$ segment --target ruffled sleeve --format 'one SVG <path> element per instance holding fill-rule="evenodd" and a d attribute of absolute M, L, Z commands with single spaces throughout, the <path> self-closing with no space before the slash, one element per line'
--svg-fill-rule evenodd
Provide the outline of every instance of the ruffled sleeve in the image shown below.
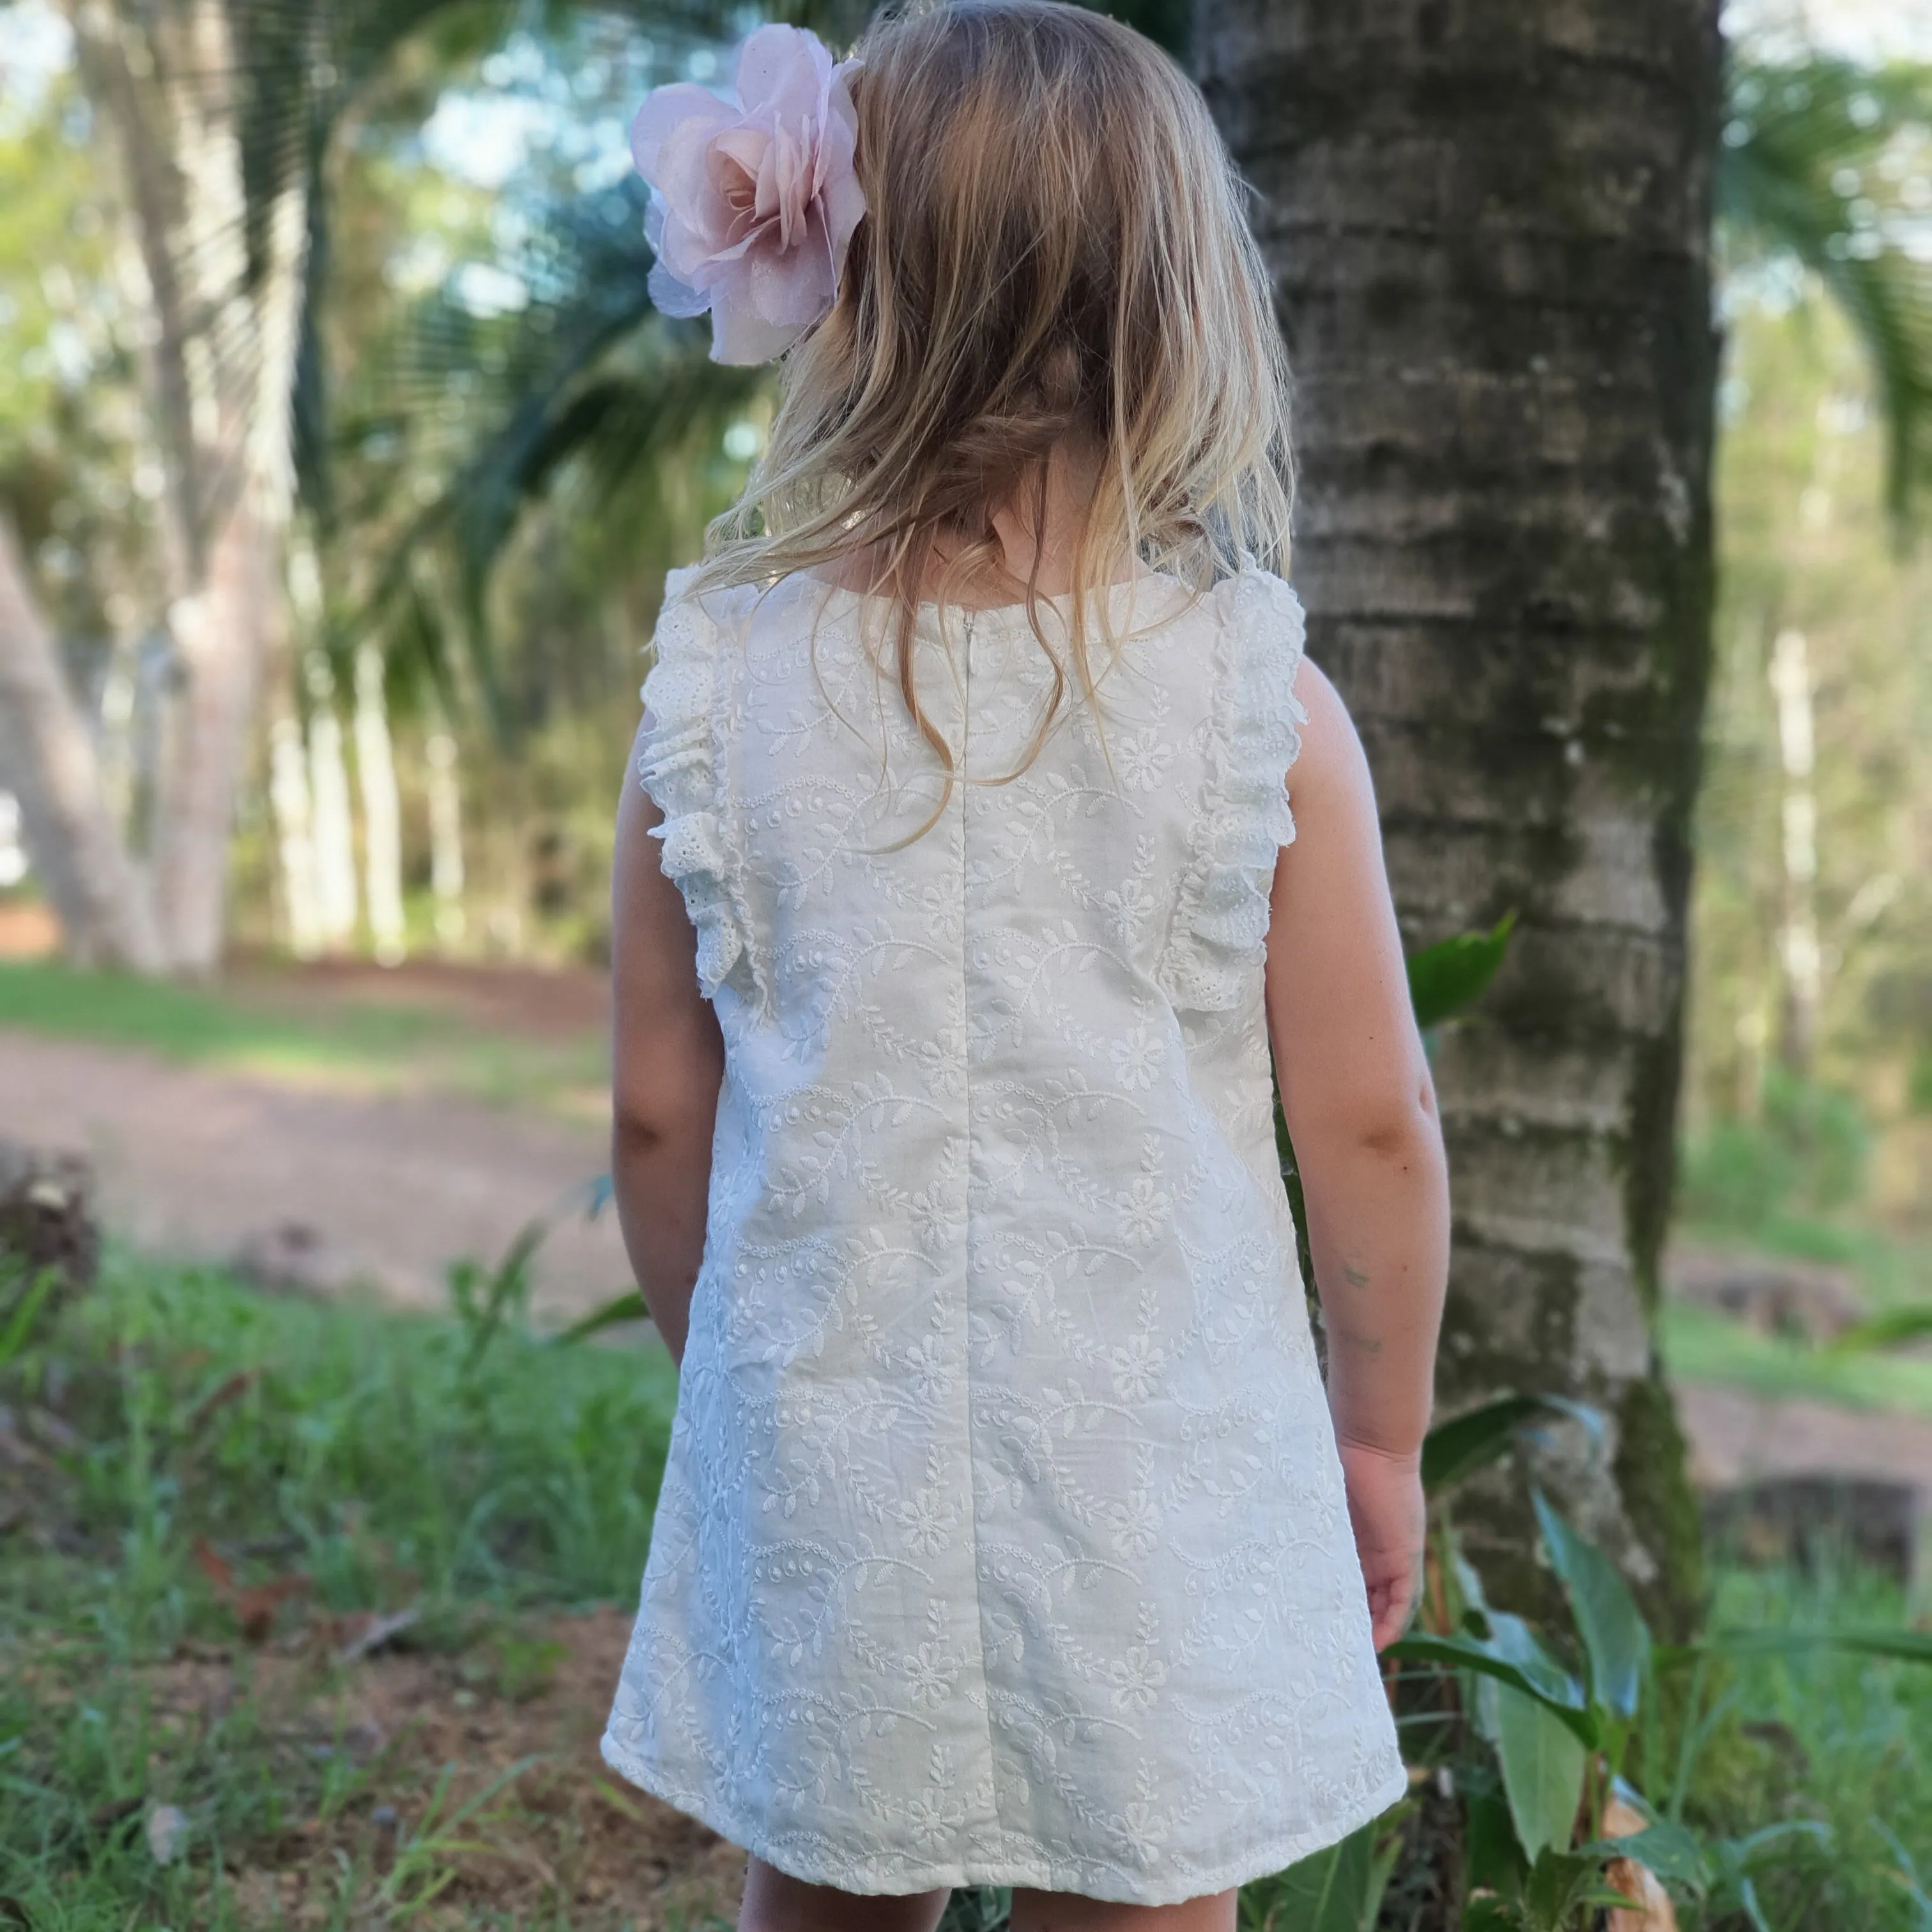
<path fill-rule="evenodd" d="M 656 658 L 641 691 L 650 723 L 639 746 L 637 776 L 664 815 L 652 835 L 662 840 L 662 869 L 679 886 L 698 938 L 697 968 L 700 990 L 710 999 L 738 972 L 754 994 L 761 983 L 745 896 L 742 842 L 735 834 L 725 785 L 731 696 L 724 674 L 720 628 L 699 599 L 687 593 L 694 570 L 668 572 L 666 592 L 654 639 Z"/>
<path fill-rule="evenodd" d="M 1296 836 L 1286 778 L 1300 751 L 1299 728 L 1308 715 L 1293 690 L 1305 643 L 1303 609 L 1293 590 L 1272 574 L 1250 568 L 1216 588 L 1220 650 L 1210 716 L 1207 790 L 1161 970 L 1162 982 L 1178 1007 L 1223 1011 L 1239 1004 L 1264 960 L 1271 888 L 1279 851 Z"/>

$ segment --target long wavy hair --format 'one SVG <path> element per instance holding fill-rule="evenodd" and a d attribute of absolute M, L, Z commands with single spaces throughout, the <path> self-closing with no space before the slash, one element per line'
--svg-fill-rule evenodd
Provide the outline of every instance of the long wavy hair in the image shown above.
<path fill-rule="evenodd" d="M 1023 597 L 1034 634 L 1054 667 L 1050 698 L 1024 761 L 1030 762 L 1070 686 L 1096 704 L 1094 639 L 1113 642 L 1107 586 L 1139 568 L 1176 578 L 1198 596 L 1247 562 L 1284 567 L 1291 507 L 1287 366 L 1239 180 L 1197 89 L 1166 54 L 1121 23 L 1059 0 L 917 0 L 874 22 L 858 46 L 856 170 L 867 200 L 833 310 L 785 358 L 776 418 L 742 500 L 711 526 L 698 588 L 774 582 L 796 572 L 842 577 L 862 558 L 868 591 L 888 617 L 874 649 L 952 786 L 953 753 L 920 701 L 914 649 L 922 602 L 946 610 L 962 586 L 1011 584 L 993 518 L 1010 513 L 1036 546 Z M 1043 622 L 1036 550 L 1047 512 L 1049 458 L 1072 485 L 1072 586 L 1063 623 Z"/>

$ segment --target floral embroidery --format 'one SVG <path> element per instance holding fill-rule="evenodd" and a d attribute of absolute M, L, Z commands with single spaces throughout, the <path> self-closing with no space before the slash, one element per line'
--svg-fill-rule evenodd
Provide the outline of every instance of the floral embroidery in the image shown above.
<path fill-rule="evenodd" d="M 1403 1790 L 1274 1154 L 1262 975 L 1270 868 L 1292 830 L 1285 781 L 1294 753 L 1300 616 L 1286 585 L 1251 572 L 1197 600 L 1160 579 L 1106 684 L 1105 723 L 1064 712 L 1026 772 L 1002 784 L 1032 738 L 1051 671 L 1022 615 L 994 612 L 919 632 L 920 692 L 966 772 L 928 831 L 907 843 L 940 801 L 936 768 L 892 694 L 872 685 L 858 598 L 798 582 L 667 604 L 640 772 L 666 813 L 665 860 L 698 929 L 700 975 L 726 1037 L 706 1250 L 638 1623 L 604 1744 L 616 1769 L 798 1876 L 863 1892 L 1010 1883 L 1156 1904 L 1232 1886 L 1341 1838 Z"/>

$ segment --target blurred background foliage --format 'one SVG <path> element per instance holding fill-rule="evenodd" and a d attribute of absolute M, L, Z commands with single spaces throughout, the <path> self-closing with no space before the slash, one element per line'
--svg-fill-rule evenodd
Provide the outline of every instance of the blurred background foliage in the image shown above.
<path fill-rule="evenodd" d="M 262 731 L 239 800 L 230 932 L 248 950 L 416 950 L 542 962 L 601 956 L 610 814 L 662 578 L 742 486 L 772 406 L 769 377 L 709 364 L 705 328 L 653 315 L 625 122 L 645 88 L 677 75 L 707 80 L 752 14 L 730 8 L 514 5 L 476 4 L 324 12 L 335 42 L 322 56 L 264 44 L 259 58 L 313 63 L 286 85 L 309 129 L 308 302 L 291 404 L 294 500 L 286 533 L 287 638 L 266 710 L 301 754 L 284 764 L 323 869 L 334 841 L 338 904 L 323 921 L 299 906 Z M 1720 609 L 1702 806 L 1687 1124 L 1690 1204 L 1726 1219 L 1799 1201 L 1904 1212 L 1932 1195 L 1932 608 L 1917 523 L 1932 430 L 1932 145 L 1924 69 L 1819 47 L 1796 15 L 1737 14 L 1721 164 Z M 101 747 L 116 810 L 138 830 L 171 676 L 158 506 L 167 476 L 142 379 L 154 323 L 109 130 L 83 83 L 66 17 L 45 0 L 18 0 L 0 22 L 0 495 Z M 404 928 L 378 933 L 356 877 L 374 836 L 351 778 L 375 730 L 388 733 L 398 784 Z M 0 892 L 32 899 L 21 858 L 0 849 Z M 1172 43 L 1182 26 L 1172 8 L 1143 22 Z M 1829 1148 L 1797 1185 L 1793 1150 Z"/>

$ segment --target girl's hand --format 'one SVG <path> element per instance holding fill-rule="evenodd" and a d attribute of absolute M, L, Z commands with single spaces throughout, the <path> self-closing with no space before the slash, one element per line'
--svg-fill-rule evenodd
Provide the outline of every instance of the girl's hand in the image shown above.
<path fill-rule="evenodd" d="M 1375 1648 L 1379 1652 L 1402 1634 L 1422 1594 L 1425 1543 L 1425 1505 L 1420 1474 L 1420 1452 L 1402 1456 L 1343 1439 L 1337 1443 L 1345 1476 L 1350 1516 L 1371 1612 Z"/>

